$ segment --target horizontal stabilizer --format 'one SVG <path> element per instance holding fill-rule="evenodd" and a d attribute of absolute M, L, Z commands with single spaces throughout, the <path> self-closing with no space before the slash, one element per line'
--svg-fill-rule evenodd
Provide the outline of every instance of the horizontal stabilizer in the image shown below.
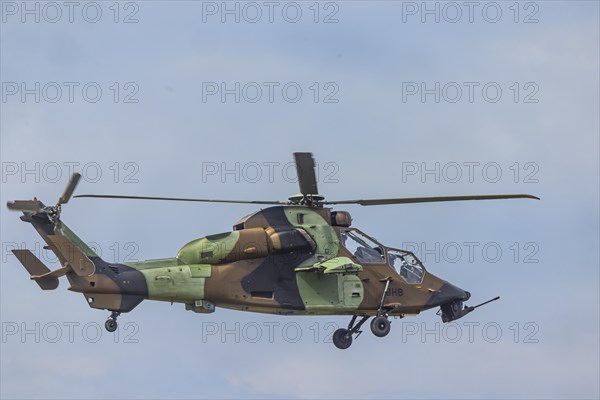
<path fill-rule="evenodd" d="M 48 269 L 30 250 L 12 250 L 13 253 L 29 273 L 32 279 L 36 281 L 42 290 L 52 290 L 57 288 L 59 283 L 58 276 L 62 276 L 65 272 L 57 273 L 65 268 L 62 268 L 53 272 Z"/>
<path fill-rule="evenodd" d="M 31 278 L 33 280 L 40 280 L 58 278 L 65 275 L 69 272 L 72 272 L 72 268 L 69 266 L 67 266 L 62 268 L 46 273 L 42 275 L 32 275 Z"/>

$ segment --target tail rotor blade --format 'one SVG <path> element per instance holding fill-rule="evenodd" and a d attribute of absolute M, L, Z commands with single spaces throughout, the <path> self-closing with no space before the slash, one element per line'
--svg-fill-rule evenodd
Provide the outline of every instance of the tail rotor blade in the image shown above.
<path fill-rule="evenodd" d="M 315 163 L 311 153 L 304 153 L 298 152 L 294 154 L 300 189 L 300 192 L 305 196 L 318 194 L 317 182 L 315 172 Z"/>
<path fill-rule="evenodd" d="M 58 204 L 67 204 L 70 199 L 81 177 L 82 176 L 78 173 L 74 173 L 71 178 L 67 186 L 58 201 Z"/>
<path fill-rule="evenodd" d="M 36 200 L 16 200 L 7 202 L 7 208 L 11 210 L 18 211 L 36 213 L 42 210 L 41 202 Z"/>

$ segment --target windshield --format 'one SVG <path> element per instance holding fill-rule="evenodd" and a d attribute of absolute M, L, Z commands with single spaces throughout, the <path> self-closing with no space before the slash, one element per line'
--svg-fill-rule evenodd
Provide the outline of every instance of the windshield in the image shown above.
<path fill-rule="evenodd" d="M 388 248 L 388 255 L 389 265 L 396 270 L 405 281 L 410 284 L 420 284 L 422 281 L 425 273 L 425 269 L 420 261 L 413 253 L 402 250 Z"/>
<path fill-rule="evenodd" d="M 408 251 L 385 247 L 370 238 L 355 228 L 340 231 L 341 242 L 344 247 L 360 262 L 364 264 L 384 264 L 386 259 L 386 252 L 389 265 L 396 270 L 399 275 L 409 284 L 418 284 L 422 283 L 425 273 L 425 269 L 421 262 L 412 252 Z"/>
<path fill-rule="evenodd" d="M 356 257 L 361 263 L 385 263 L 385 257 L 383 247 L 357 230 L 346 230 L 341 232 L 341 237 L 342 245 Z"/>

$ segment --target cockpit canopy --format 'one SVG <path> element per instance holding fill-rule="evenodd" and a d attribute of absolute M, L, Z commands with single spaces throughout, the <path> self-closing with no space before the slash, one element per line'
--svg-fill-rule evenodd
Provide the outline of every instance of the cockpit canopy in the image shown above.
<path fill-rule="evenodd" d="M 397 249 L 387 248 L 388 262 L 391 267 L 394 268 L 405 281 L 410 284 L 418 284 L 422 283 L 425 273 L 425 269 L 420 260 L 411 252 Z"/>
<path fill-rule="evenodd" d="M 420 261 L 412 252 L 398 249 L 390 248 L 382 245 L 355 228 L 341 230 L 341 241 L 343 246 L 356 257 L 358 261 L 364 264 L 382 264 L 386 263 L 386 257 L 389 266 L 395 269 L 398 274 L 409 284 L 420 284 L 423 280 L 426 270 Z"/>
<path fill-rule="evenodd" d="M 384 247 L 356 229 L 347 229 L 341 231 L 341 241 L 343 246 L 349 251 L 362 263 L 373 263 L 378 264 L 385 263 L 385 254 L 383 248 Z"/>

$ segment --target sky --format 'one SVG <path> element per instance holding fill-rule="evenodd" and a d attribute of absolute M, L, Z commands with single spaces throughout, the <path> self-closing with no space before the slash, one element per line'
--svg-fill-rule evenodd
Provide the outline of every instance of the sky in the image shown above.
<path fill-rule="evenodd" d="M 53 205 L 74 170 L 84 175 L 76 193 L 144 195 L 278 201 L 298 192 L 291 156 L 294 151 L 310 151 L 316 156 L 319 190 L 328 200 L 437 195 L 531 193 L 542 199 L 339 208 L 351 212 L 355 225 L 386 245 L 414 250 L 430 272 L 472 292 L 472 305 L 500 295 L 501 299 L 445 326 L 433 310 L 393 322 L 390 335 L 377 339 L 367 328 L 348 350 L 336 350 L 330 339 L 333 330 L 349 323 L 346 317 L 282 317 L 217 309 L 212 315 L 194 314 L 179 304 L 146 301 L 121 318 L 118 336 L 102 331 L 108 312 L 90 309 L 80 294 L 68 292 L 65 279 L 55 291 L 41 292 L 11 253 L 11 248 L 29 248 L 53 269 L 58 265 L 31 227 L 3 206 L 0 210 L 2 254 L 0 273 L 0 397 L 12 398 L 598 398 L 600 301 L 599 124 L 599 3 L 595 1 L 477 2 L 312 1 L 284 2 L 221 2 L 177 1 L 18 2 L 2 0 L 0 40 L 0 112 L 1 202 L 35 197 Z M 173 257 L 184 244 L 202 236 L 230 230 L 237 220 L 257 209 L 247 205 L 172 203 L 74 199 L 63 207 L 62 220 L 109 263 Z"/>

